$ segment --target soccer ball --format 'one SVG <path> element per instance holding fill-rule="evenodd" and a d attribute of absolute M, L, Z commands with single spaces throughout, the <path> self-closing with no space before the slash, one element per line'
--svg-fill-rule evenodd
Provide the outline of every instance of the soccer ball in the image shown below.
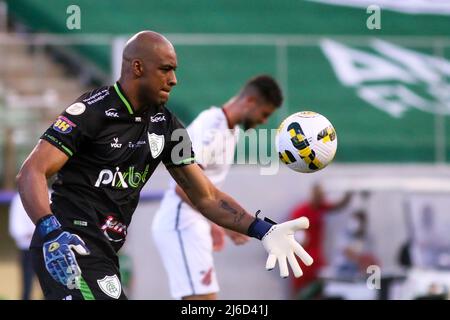
<path fill-rule="evenodd" d="M 307 111 L 303 111 L 291 115 L 284 120 L 278 128 L 275 140 L 277 150 L 280 160 L 284 163 L 291 169 L 298 172 L 309 173 L 320 170 L 327 166 L 334 158 L 337 147 L 337 137 L 335 129 L 328 119 L 322 115 L 315 112 Z"/>

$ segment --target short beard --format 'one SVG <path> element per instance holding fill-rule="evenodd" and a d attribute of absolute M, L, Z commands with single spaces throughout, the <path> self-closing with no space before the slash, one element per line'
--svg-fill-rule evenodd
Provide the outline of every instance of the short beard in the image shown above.
<path fill-rule="evenodd" d="M 152 99 L 152 98 L 147 92 L 147 91 L 142 90 L 139 96 L 141 102 L 144 103 L 143 110 L 155 109 L 159 109 L 165 105 L 165 103 L 163 102 L 158 102 Z"/>

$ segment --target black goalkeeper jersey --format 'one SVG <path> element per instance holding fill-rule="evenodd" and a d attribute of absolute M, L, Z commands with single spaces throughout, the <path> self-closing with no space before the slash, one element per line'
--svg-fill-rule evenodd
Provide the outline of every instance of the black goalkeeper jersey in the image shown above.
<path fill-rule="evenodd" d="M 59 172 L 53 185 L 52 210 L 64 226 L 73 225 L 88 227 L 93 225 L 102 229 L 110 241 L 123 243 L 126 235 L 126 229 L 137 206 L 141 190 L 161 161 L 168 167 L 194 163 L 194 156 L 190 141 L 183 126 L 166 107 L 152 108 L 142 112 L 136 112 L 117 83 L 113 86 L 103 87 L 86 93 L 64 111 L 41 137 L 66 154 L 70 158 Z M 172 141 L 172 133 L 177 129 L 181 129 L 184 138 L 180 138 L 181 144 L 177 141 Z"/>

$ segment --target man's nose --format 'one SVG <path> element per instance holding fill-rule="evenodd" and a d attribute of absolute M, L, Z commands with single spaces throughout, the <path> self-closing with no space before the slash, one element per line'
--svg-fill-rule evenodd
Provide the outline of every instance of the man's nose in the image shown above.
<path fill-rule="evenodd" d="M 176 72 L 172 72 L 170 77 L 169 80 L 169 85 L 172 86 L 178 85 L 177 84 L 177 79 L 175 73 Z"/>

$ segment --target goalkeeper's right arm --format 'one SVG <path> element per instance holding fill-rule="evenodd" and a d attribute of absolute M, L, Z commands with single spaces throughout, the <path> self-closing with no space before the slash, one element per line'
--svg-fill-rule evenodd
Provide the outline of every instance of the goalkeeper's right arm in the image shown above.
<path fill-rule="evenodd" d="M 58 149 L 46 141 L 40 140 L 23 164 L 17 178 L 18 189 L 20 194 L 21 200 L 24 207 L 31 220 L 36 224 L 38 220 L 51 213 L 48 194 L 47 179 L 57 172 L 68 160 L 68 156 Z"/>
<path fill-rule="evenodd" d="M 304 217 L 277 225 L 254 217 L 239 205 L 233 198 L 217 189 L 203 173 L 196 163 L 179 167 L 173 167 L 168 170 L 172 176 L 180 186 L 186 193 L 191 201 L 205 217 L 224 227 L 262 240 L 265 248 L 269 254 L 266 266 L 267 269 L 272 269 L 278 260 L 280 271 L 280 275 L 285 278 L 288 274 L 287 262 L 289 263 L 296 277 L 301 276 L 302 272 L 294 254 L 297 254 L 307 266 L 313 263 L 312 259 L 294 238 L 294 232 L 298 230 L 307 228 L 309 225 L 308 219 Z"/>
<path fill-rule="evenodd" d="M 44 140 L 40 141 L 25 161 L 17 177 L 19 191 L 24 208 L 31 219 L 36 225 L 36 230 L 43 252 L 45 267 L 54 280 L 71 289 L 79 288 L 78 284 L 81 272 L 76 260 L 73 250 L 82 255 L 88 255 L 89 251 L 80 237 L 63 230 L 58 220 L 51 212 L 48 196 L 47 179 L 55 173 L 67 162 L 68 158 L 63 152 Z"/>

